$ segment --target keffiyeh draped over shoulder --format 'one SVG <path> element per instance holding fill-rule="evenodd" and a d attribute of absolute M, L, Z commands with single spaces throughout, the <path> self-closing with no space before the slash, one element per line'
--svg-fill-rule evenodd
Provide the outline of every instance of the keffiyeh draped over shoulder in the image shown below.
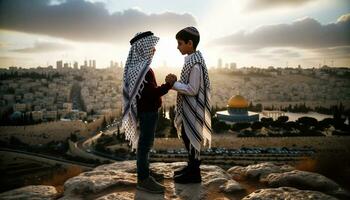
<path fill-rule="evenodd" d="M 132 46 L 131 46 L 125 66 L 124 70 L 123 79 L 123 107 L 122 126 L 125 131 L 125 136 L 132 146 L 132 149 L 136 149 L 139 136 L 139 132 L 137 130 L 137 98 L 139 98 L 145 82 L 145 76 L 150 69 L 150 65 L 152 61 L 153 55 L 152 49 L 158 42 L 159 38 L 153 35 L 153 33 L 148 31 L 149 32 L 143 32 L 137 33 L 133 39 L 130 42 Z"/>
<path fill-rule="evenodd" d="M 202 55 L 200 51 L 196 51 L 196 52 L 192 54 L 189 60 L 185 62 L 184 66 L 182 70 L 181 75 L 179 82 L 186 84 L 188 84 L 191 71 L 195 64 L 200 64 L 202 75 L 201 73 L 200 87 L 197 96 L 191 96 L 185 95 L 178 93 L 176 107 L 175 126 L 178 132 L 179 137 L 181 134 L 181 129 L 183 124 L 186 134 L 190 141 L 190 148 L 195 148 L 196 157 L 198 158 L 200 154 L 200 150 L 203 142 L 203 145 L 209 144 L 209 149 L 211 145 L 211 135 L 212 131 L 211 126 L 211 109 L 210 86 L 210 82 L 205 62 Z"/>

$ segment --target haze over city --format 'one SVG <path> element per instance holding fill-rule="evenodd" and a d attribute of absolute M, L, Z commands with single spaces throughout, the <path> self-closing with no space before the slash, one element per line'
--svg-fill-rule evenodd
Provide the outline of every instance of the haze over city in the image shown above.
<path fill-rule="evenodd" d="M 119 62 L 126 60 L 130 40 L 136 32 L 150 30 L 161 38 L 154 58 L 153 67 L 165 66 L 181 68 L 183 59 L 176 47 L 175 33 L 185 26 L 196 26 L 201 34 L 201 41 L 198 49 L 202 51 L 206 58 L 209 67 L 216 67 L 219 59 L 226 63 L 236 63 L 238 68 L 252 66 L 265 68 L 269 66 L 282 67 L 296 67 L 300 64 L 302 68 L 316 67 L 327 65 L 333 67 L 350 67 L 349 55 L 350 51 L 350 2 L 346 0 L 288 0 L 284 1 L 268 0 L 254 0 L 238 1 L 223 0 L 219 2 L 212 0 L 200 0 L 190 1 L 181 0 L 172 2 L 157 0 L 148 1 L 76 0 L 54 0 L 36 1 L 31 0 L 23 1 L 0 1 L 0 67 L 20 66 L 25 68 L 50 65 L 54 66 L 57 60 L 62 60 L 69 63 L 77 62 L 81 64 L 87 59 L 96 59 L 98 69 L 108 67 L 111 60 Z"/>

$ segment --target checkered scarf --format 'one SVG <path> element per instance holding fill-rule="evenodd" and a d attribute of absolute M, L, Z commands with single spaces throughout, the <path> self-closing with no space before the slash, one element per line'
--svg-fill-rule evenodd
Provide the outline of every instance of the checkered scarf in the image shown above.
<path fill-rule="evenodd" d="M 136 150 L 139 136 L 139 132 L 137 130 L 137 99 L 135 98 L 140 98 L 141 93 L 145 82 L 146 84 L 145 76 L 149 70 L 151 62 L 153 57 L 152 53 L 152 49 L 157 43 L 159 39 L 158 37 L 151 35 L 138 40 L 133 43 L 130 49 L 127 60 L 125 65 L 123 77 L 123 107 L 122 126 L 125 132 L 125 136 L 126 140 L 130 141 L 132 148 Z M 140 34 L 143 32 L 135 34 L 135 37 Z"/>
<path fill-rule="evenodd" d="M 185 129 L 185 132 L 188 137 L 190 141 L 190 148 L 195 148 L 196 156 L 194 157 L 199 158 L 202 140 L 204 142 L 204 146 L 208 143 L 210 148 L 211 144 L 211 135 L 212 131 L 211 126 L 211 116 L 210 109 L 211 111 L 210 92 L 210 83 L 208 73 L 205 62 L 200 51 L 196 51 L 184 65 L 181 73 L 180 82 L 188 84 L 189 80 L 190 73 L 192 69 L 195 64 L 199 64 L 201 68 L 201 82 L 198 94 L 195 96 L 189 96 L 178 93 L 177 98 L 176 108 L 175 125 L 180 138 L 182 125 Z"/>

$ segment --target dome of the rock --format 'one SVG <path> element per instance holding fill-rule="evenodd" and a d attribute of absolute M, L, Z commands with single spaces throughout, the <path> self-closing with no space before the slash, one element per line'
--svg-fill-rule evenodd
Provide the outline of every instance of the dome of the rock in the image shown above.
<path fill-rule="evenodd" d="M 249 104 L 247 100 L 242 96 L 240 95 L 235 95 L 237 96 L 232 96 L 229 100 L 227 106 L 229 108 L 247 108 Z"/>

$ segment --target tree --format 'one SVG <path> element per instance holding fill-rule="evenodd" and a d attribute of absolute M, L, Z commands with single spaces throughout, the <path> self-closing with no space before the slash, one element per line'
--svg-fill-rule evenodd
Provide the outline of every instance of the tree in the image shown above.
<path fill-rule="evenodd" d="M 175 117 L 175 106 L 170 106 L 169 109 L 169 117 L 171 121 L 174 121 Z"/>
<path fill-rule="evenodd" d="M 281 116 L 277 118 L 279 119 L 275 120 L 281 123 L 286 123 L 289 119 L 289 117 L 287 116 Z"/>
<path fill-rule="evenodd" d="M 169 115 L 171 126 L 170 134 L 169 137 L 174 138 L 178 137 L 176 128 L 175 127 L 174 121 L 175 117 L 175 106 L 170 106 L 169 111 Z"/>
<path fill-rule="evenodd" d="M 76 134 L 75 133 L 71 133 L 70 136 L 70 140 L 73 142 L 77 142 L 78 140 L 78 138 Z"/>
<path fill-rule="evenodd" d="M 29 124 L 33 124 L 34 122 L 33 116 L 32 112 L 30 112 L 29 117 Z"/>
<path fill-rule="evenodd" d="M 219 120 L 218 119 L 217 117 L 213 117 L 211 122 L 212 124 L 212 128 L 215 133 L 221 133 L 230 129 L 230 125 L 226 124 L 226 123 Z"/>
<path fill-rule="evenodd" d="M 104 115 L 103 120 L 101 124 L 101 128 L 104 129 L 106 128 L 107 124 L 106 118 Z"/>
<path fill-rule="evenodd" d="M 297 123 L 298 123 L 305 126 L 309 127 L 312 126 L 316 127 L 318 124 L 318 123 L 317 119 L 310 117 L 300 117 L 299 119 L 298 117 Z"/>
<path fill-rule="evenodd" d="M 162 106 L 158 112 L 158 116 L 159 116 L 158 120 L 158 124 L 156 130 L 156 136 L 159 137 L 164 137 L 165 135 L 164 131 L 167 127 L 171 126 L 171 123 L 169 119 L 167 119 L 165 113 L 166 113 L 166 109 L 163 107 Z"/>
<path fill-rule="evenodd" d="M 263 126 L 262 122 L 254 122 L 251 126 L 252 129 L 254 130 L 261 129 Z"/>
<path fill-rule="evenodd" d="M 323 129 L 328 128 L 332 125 L 333 127 L 335 123 L 335 120 L 332 118 L 326 118 L 322 120 L 318 123 L 317 128 L 319 130 L 325 130 Z"/>
<path fill-rule="evenodd" d="M 342 121 L 342 116 L 344 111 L 344 107 L 340 101 L 339 107 L 338 105 L 336 105 L 332 107 L 333 113 L 333 118 L 337 121 Z"/>
<path fill-rule="evenodd" d="M 252 102 L 250 101 L 248 108 L 250 110 L 254 109 L 254 106 Z"/>
<path fill-rule="evenodd" d="M 234 131 L 242 131 L 240 130 L 248 128 L 252 125 L 250 123 L 246 122 L 241 122 L 233 124 L 231 129 Z"/>
<path fill-rule="evenodd" d="M 256 110 L 254 111 L 261 112 L 262 112 L 263 105 L 260 103 L 256 104 L 256 108 L 255 106 Z"/>
<path fill-rule="evenodd" d="M 273 118 L 269 118 L 263 117 L 262 119 L 261 117 L 261 121 L 264 127 L 269 127 L 272 122 L 273 122 Z"/>

